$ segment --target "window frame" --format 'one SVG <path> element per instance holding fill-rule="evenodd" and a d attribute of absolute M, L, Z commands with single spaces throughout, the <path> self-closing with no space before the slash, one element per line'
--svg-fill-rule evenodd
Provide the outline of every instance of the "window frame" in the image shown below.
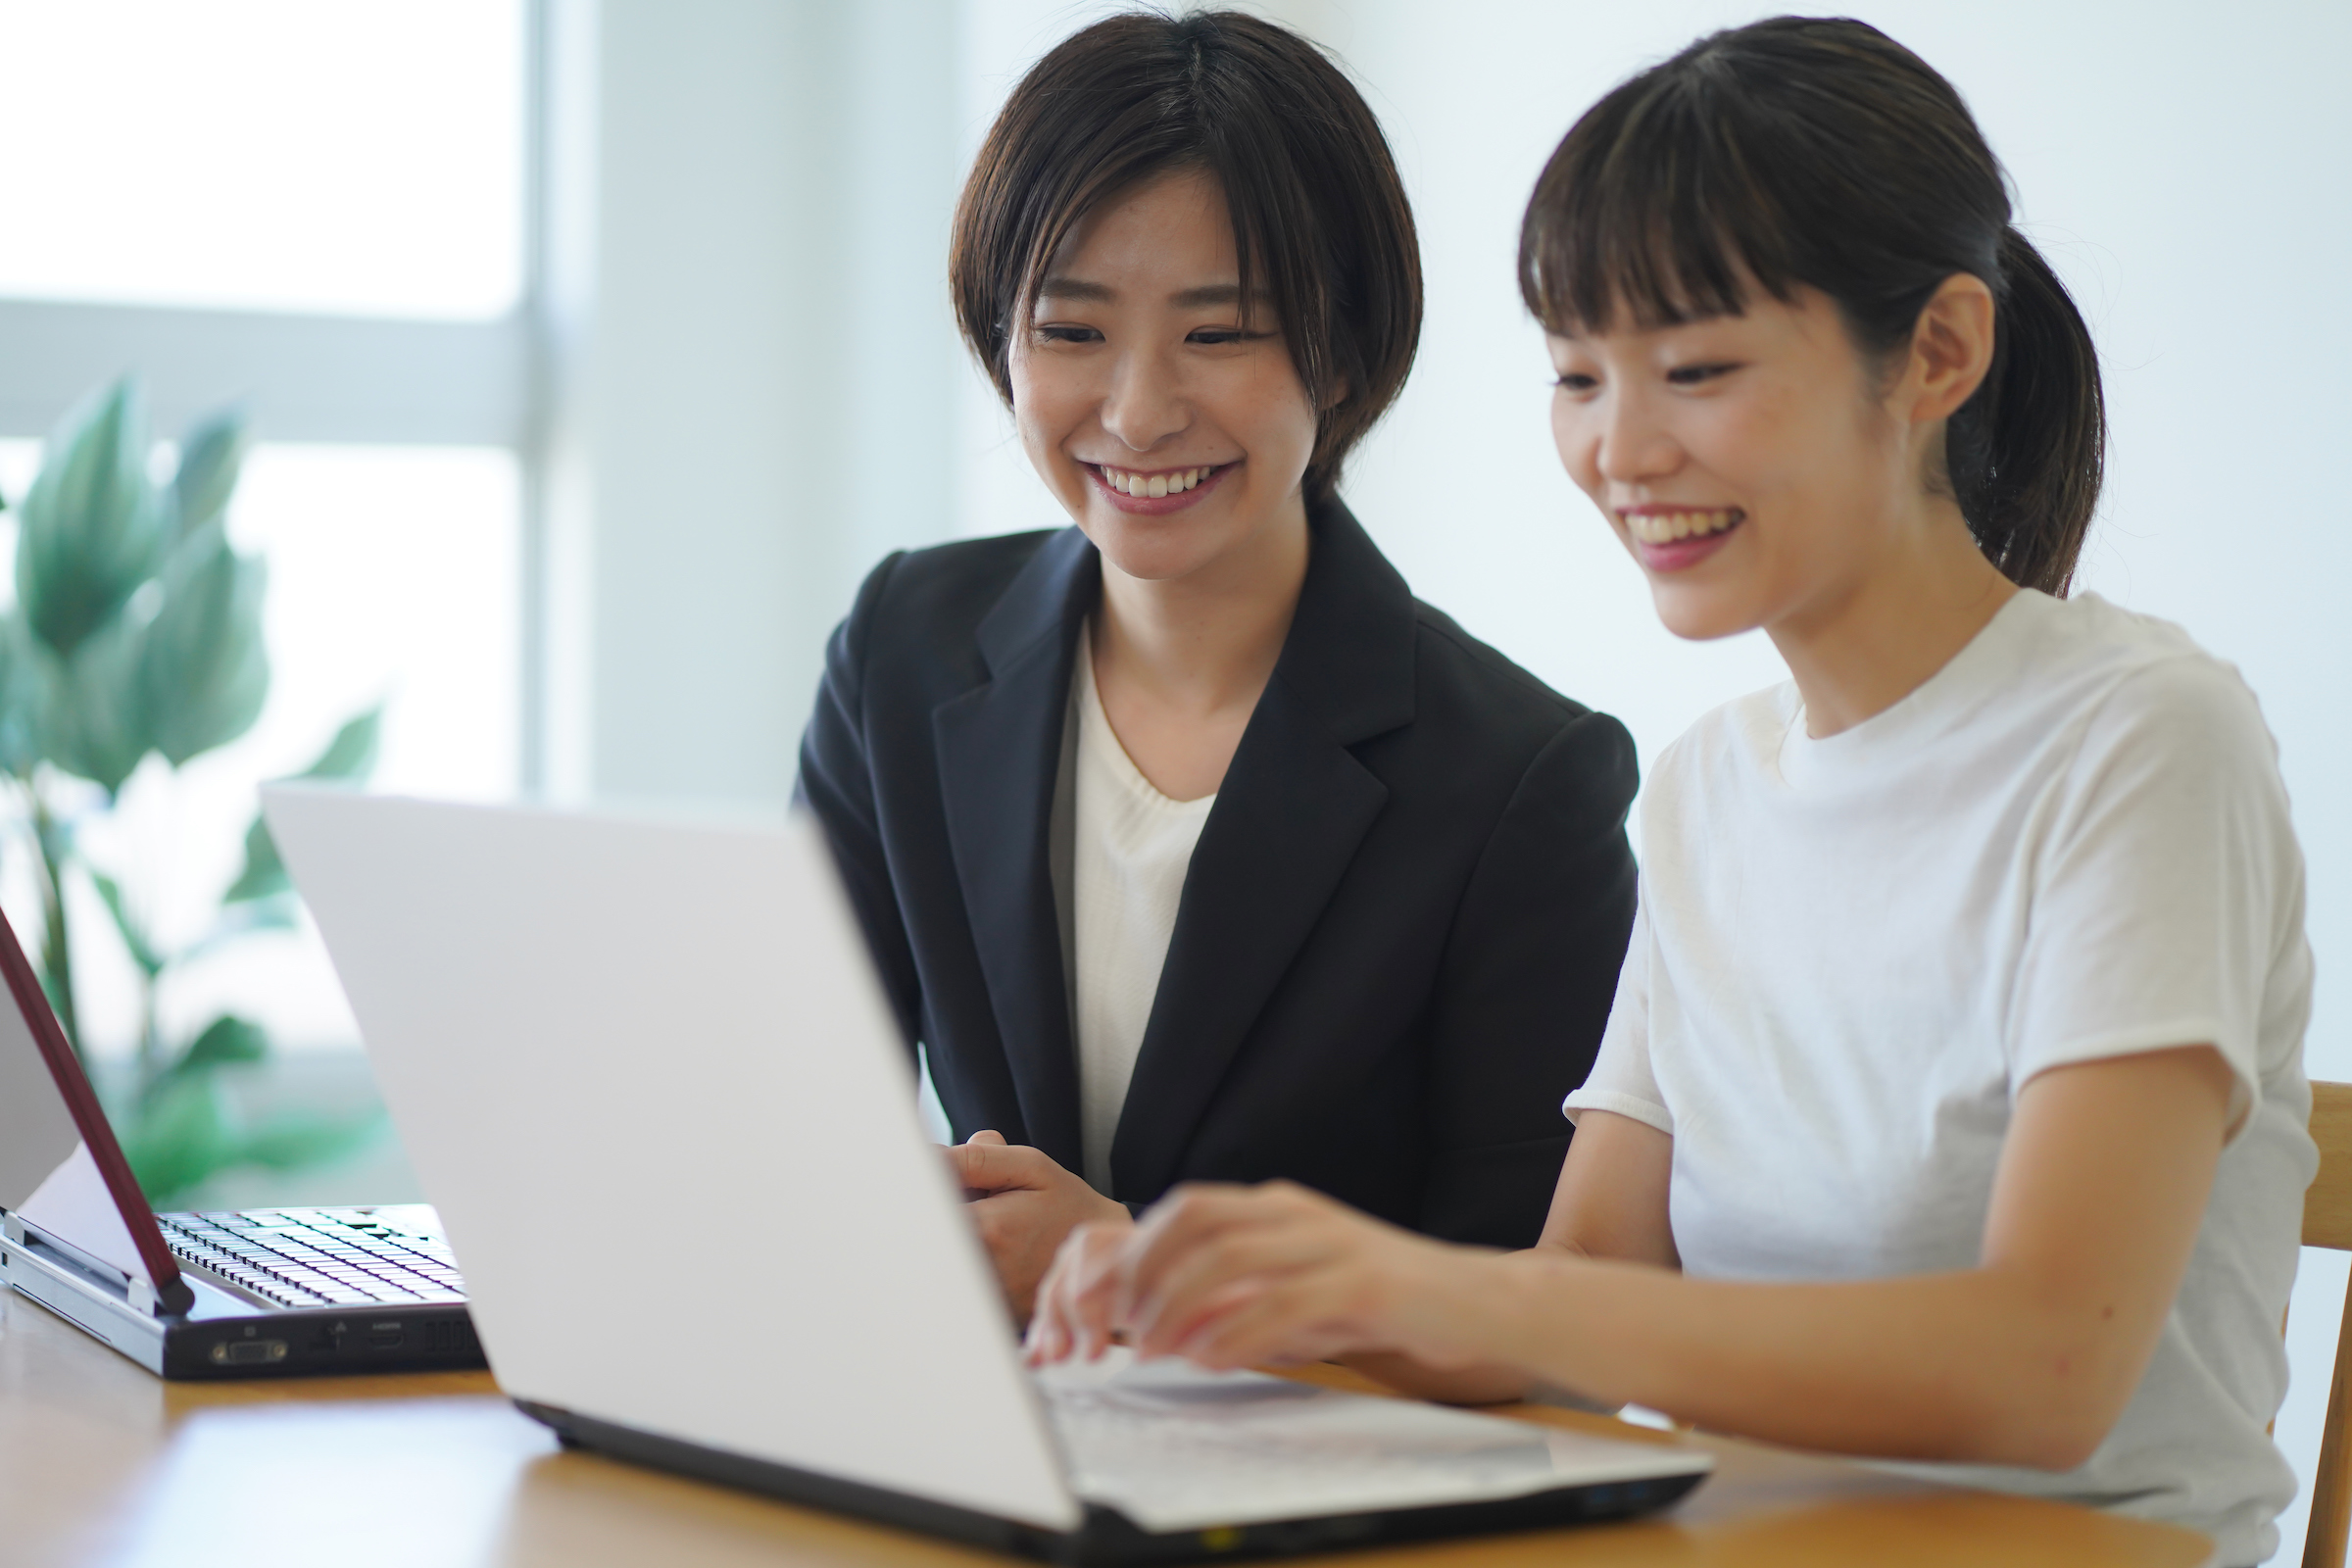
<path fill-rule="evenodd" d="M 505 316 L 487 320 L 459 320 L 0 297 L 0 439 L 42 439 L 74 402 L 129 370 L 139 374 L 159 430 L 172 432 L 225 404 L 249 403 L 256 438 L 265 442 L 501 448 L 513 453 L 520 478 L 520 787 L 531 795 L 546 785 L 546 660 L 547 265 L 549 0 L 524 0 L 522 279 L 516 303 Z"/>

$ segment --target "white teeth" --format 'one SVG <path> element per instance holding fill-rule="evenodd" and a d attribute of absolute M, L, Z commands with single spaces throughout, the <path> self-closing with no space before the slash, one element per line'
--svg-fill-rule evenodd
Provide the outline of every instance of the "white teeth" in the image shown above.
<path fill-rule="evenodd" d="M 1198 486 L 1213 471 L 1213 467 L 1200 467 L 1150 475 L 1140 474 L 1098 464 L 1098 470 L 1107 485 L 1120 493 L 1139 498 L 1154 499 L 1185 492 Z"/>
<path fill-rule="evenodd" d="M 1745 514 L 1736 508 L 1712 511 L 1683 511 L 1659 514 L 1629 514 L 1626 518 L 1629 529 L 1641 543 L 1665 544 L 1688 538 L 1704 537 L 1727 530 Z"/>

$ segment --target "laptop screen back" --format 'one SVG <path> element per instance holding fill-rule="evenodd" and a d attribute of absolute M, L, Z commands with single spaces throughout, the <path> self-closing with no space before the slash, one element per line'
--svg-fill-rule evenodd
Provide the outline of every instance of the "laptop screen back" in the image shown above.
<path fill-rule="evenodd" d="M 1079 1518 L 1001 1299 L 945 1161 L 921 1132 L 911 1066 L 821 837 L 805 819 L 750 828 L 601 819 L 547 811 L 450 806 L 273 785 L 263 796 L 270 828 L 325 940 L 400 1136 L 466 1273 L 473 1324 L 506 1394 L 630 1428 L 1058 1529 Z"/>

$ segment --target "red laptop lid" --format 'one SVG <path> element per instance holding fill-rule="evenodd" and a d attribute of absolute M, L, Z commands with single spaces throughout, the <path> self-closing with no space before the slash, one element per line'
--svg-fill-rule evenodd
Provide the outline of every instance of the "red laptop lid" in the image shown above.
<path fill-rule="evenodd" d="M 194 1302 L 75 1053 L 69 1044 L 29 960 L 4 916 L 0 914 L 0 970 L 13 1004 L 0 1004 L 0 1206 L 78 1252 L 118 1269 L 127 1281 L 145 1281 L 167 1310 L 185 1310 Z"/>

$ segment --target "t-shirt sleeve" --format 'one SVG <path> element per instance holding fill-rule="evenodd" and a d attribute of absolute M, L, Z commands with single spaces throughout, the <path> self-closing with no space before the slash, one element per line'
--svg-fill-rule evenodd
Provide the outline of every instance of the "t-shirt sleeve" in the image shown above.
<path fill-rule="evenodd" d="M 2266 981 L 2287 943 L 2299 941 L 2302 870 L 2272 740 L 2252 695 L 2228 667 L 2202 658 L 2168 660 L 2124 681 L 2092 718 L 2034 858 L 2033 895 L 2007 1032 L 2013 1084 L 2054 1067 L 2187 1045 L 2211 1044 L 2236 1077 L 2229 1118 L 2233 1135 L 2260 1099 L 2265 1064 L 2257 1058 Z"/>
<path fill-rule="evenodd" d="M 1572 1122 L 1585 1110 L 1602 1110 L 1630 1117 L 1672 1136 L 1674 1121 L 1652 1074 L 1648 1050 L 1648 976 L 1650 941 L 1646 911 L 1647 889 L 1644 885 L 1637 905 L 1635 920 L 1608 1018 L 1592 1068 L 1585 1083 L 1565 1099 L 1562 1109 Z"/>

